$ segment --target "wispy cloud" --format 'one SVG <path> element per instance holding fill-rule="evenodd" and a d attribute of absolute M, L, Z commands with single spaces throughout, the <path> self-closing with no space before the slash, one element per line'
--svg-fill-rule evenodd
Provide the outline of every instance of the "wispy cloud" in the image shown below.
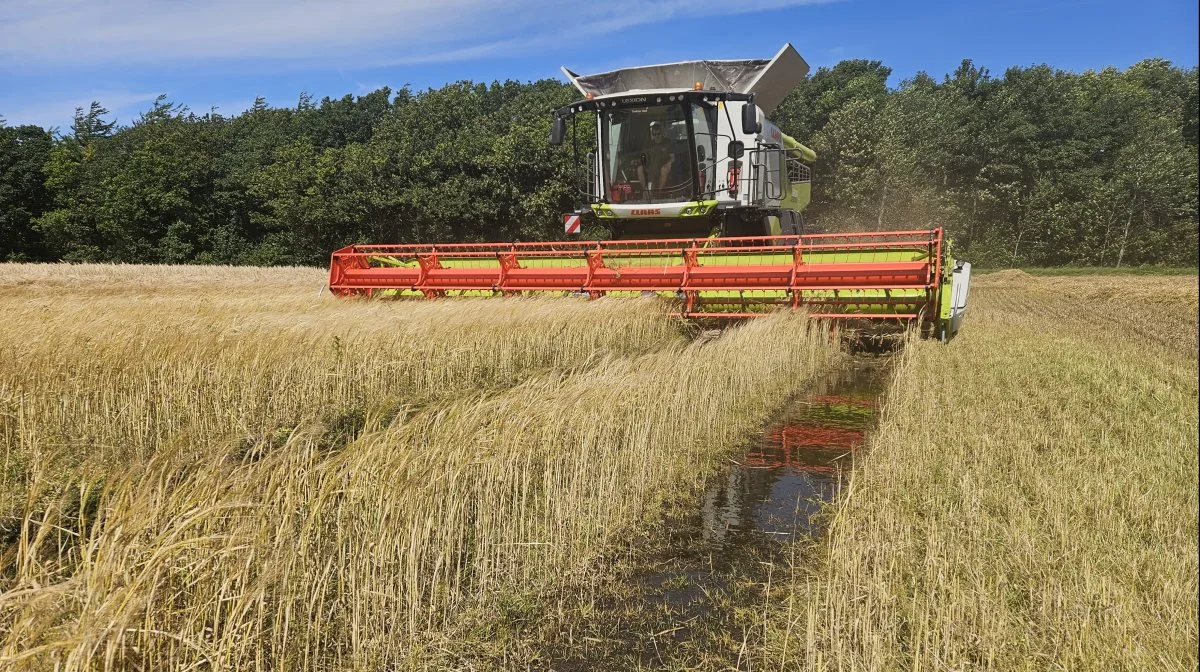
<path fill-rule="evenodd" d="M 595 60 L 627 60 L 629 64 L 677 60 L 668 56 L 655 60 L 654 55 L 668 45 L 673 20 L 716 18 L 840 0 L 609 0 L 603 3 L 563 3 L 557 0 L 104 0 L 0 0 L 0 114 L 11 124 L 70 125 L 70 110 L 100 99 L 124 124 L 135 120 L 160 91 L 205 113 L 211 100 L 223 100 L 221 114 L 236 114 L 255 93 L 268 96 L 272 103 L 293 98 L 299 90 L 320 89 L 320 72 L 337 78 L 327 92 L 340 96 L 338 86 L 358 87 L 360 95 L 395 72 L 412 73 L 424 65 L 529 59 L 553 53 L 574 65 L 596 71 Z M 621 46 L 621 31 L 637 27 L 665 39 Z M 757 54 L 773 51 L 774 43 L 766 49 L 720 50 L 719 55 Z M 290 82 L 274 89 L 264 75 L 270 73 Z M 546 67 L 544 76 L 557 76 L 556 63 Z M 578 61 L 563 54 L 577 53 Z"/>
<path fill-rule="evenodd" d="M 100 3 L 89 0 L 9 0 L 0 4 L 0 63 L 48 66 L 77 66 L 81 64 L 237 61 L 323 63 L 336 68 L 463 60 L 503 54 L 527 54 L 557 40 L 607 34 L 624 28 L 682 18 L 712 16 L 826 2 L 831 0 L 747 0 L 732 4 L 724 0 L 615 0 L 604 3 L 562 3 L 557 0 L 527 0 L 517 3 L 506 0 L 341 0 L 210 0 L 203 2 L 165 2 L 161 0 L 116 0 Z"/>

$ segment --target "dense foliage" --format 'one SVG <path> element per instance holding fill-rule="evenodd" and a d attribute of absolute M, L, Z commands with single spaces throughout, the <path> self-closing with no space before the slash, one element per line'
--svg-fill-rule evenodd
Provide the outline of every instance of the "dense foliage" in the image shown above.
<path fill-rule="evenodd" d="M 559 213 L 575 208 L 571 152 L 548 146 L 549 111 L 576 97 L 568 84 L 546 80 L 532 83 L 458 83 L 419 93 L 406 89 L 315 101 L 304 95 L 294 108 L 271 108 L 262 99 L 241 115 L 195 114 L 161 98 L 131 125 L 117 127 L 99 102 L 78 111 L 71 129 L 54 133 L 36 126 L 0 127 L 0 260 L 323 264 L 331 250 L 347 243 L 540 239 L 560 237 Z M 783 129 L 819 152 L 809 228 L 832 230 L 945 226 L 961 255 L 985 265 L 1122 265 L 1152 263 L 1195 265 L 1197 252 L 1197 69 L 1183 70 L 1161 60 L 1146 60 L 1129 68 L 1077 74 L 1040 66 L 1010 69 L 999 79 L 968 61 L 940 82 L 923 73 L 893 89 L 886 84 L 891 70 L 876 61 L 845 61 L 805 79 L 772 116 Z"/>

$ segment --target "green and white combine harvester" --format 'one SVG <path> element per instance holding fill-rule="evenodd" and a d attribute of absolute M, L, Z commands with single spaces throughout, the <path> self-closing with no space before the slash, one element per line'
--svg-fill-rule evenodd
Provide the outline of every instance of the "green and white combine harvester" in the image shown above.
<path fill-rule="evenodd" d="M 506 295 L 548 291 L 597 297 L 610 294 L 650 294 L 676 298 L 677 313 L 688 318 L 739 318 L 759 316 L 781 307 L 805 311 L 814 316 L 888 328 L 913 326 L 926 336 L 949 340 L 959 329 L 967 301 L 971 264 L 954 260 L 941 229 L 831 233 L 806 233 L 803 213 L 811 199 L 811 169 L 817 154 L 765 119 L 807 73 L 808 65 L 789 43 L 770 60 L 695 61 L 629 68 L 584 77 L 562 69 L 584 98 L 554 112 L 550 140 L 555 146 L 569 144 L 575 160 L 576 184 L 585 206 L 562 217 L 567 241 L 530 243 L 355 245 L 333 252 L 329 287 L 335 294 L 435 298 L 454 295 Z M 608 229 L 609 240 L 570 240 L 582 230 Z"/>

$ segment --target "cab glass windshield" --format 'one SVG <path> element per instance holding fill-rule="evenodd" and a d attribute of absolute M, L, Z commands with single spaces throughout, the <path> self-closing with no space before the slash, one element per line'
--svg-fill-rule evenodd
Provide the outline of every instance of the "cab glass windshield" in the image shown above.
<path fill-rule="evenodd" d="M 605 171 L 608 201 L 615 203 L 664 203 L 690 200 L 695 192 L 693 161 L 687 123 L 687 109 L 681 104 L 612 110 L 604 114 L 602 127 L 605 158 Z M 706 137 L 705 144 L 712 140 Z"/>

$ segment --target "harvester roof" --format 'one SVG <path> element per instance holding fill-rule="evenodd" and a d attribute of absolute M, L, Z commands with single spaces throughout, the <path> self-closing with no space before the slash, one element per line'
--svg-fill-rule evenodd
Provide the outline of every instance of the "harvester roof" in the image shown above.
<path fill-rule="evenodd" d="M 701 60 L 626 68 L 592 75 L 579 75 L 563 66 L 562 71 L 583 95 L 591 94 L 597 98 L 614 94 L 658 90 L 692 90 L 698 81 L 704 89 L 755 94 L 755 103 L 768 115 L 808 73 L 810 67 L 789 42 L 772 59 L 728 60 Z"/>

